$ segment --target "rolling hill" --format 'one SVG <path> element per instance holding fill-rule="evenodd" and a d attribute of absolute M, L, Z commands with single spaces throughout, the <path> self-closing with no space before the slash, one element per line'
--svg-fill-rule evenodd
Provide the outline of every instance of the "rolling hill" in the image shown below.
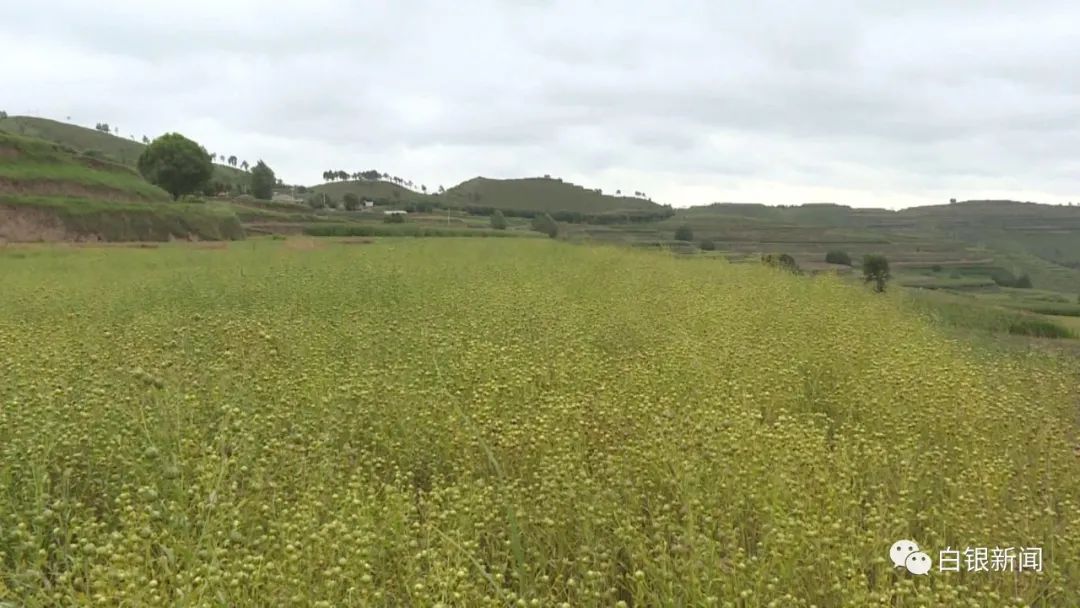
<path fill-rule="evenodd" d="M 390 182 L 379 180 L 370 181 L 366 180 L 348 180 L 350 181 L 330 182 L 316 186 L 311 190 L 318 194 L 324 194 L 336 201 L 340 201 L 346 193 L 352 193 L 363 199 L 373 200 L 382 204 L 392 204 L 412 202 L 423 200 L 436 200 L 433 196 L 419 193 Z"/>
<path fill-rule="evenodd" d="M 451 188 L 439 197 L 446 205 L 462 207 L 474 206 L 510 210 L 557 212 L 564 211 L 593 214 L 622 211 L 648 211 L 661 210 L 663 206 L 641 198 L 606 195 L 559 179 L 546 178 L 498 179 L 477 177 Z"/>
<path fill-rule="evenodd" d="M 72 148 L 55 143 L 0 132 L 0 241 L 79 240 L 131 241 L 138 240 L 158 241 L 176 238 L 221 239 L 243 238 L 243 231 L 235 214 L 227 205 L 213 204 L 173 203 L 166 192 L 148 183 L 130 167 L 91 156 L 73 153 Z"/>
<path fill-rule="evenodd" d="M 43 118 L 20 116 L 12 116 L 0 119 L 0 131 L 43 140 L 63 145 L 88 156 L 101 158 L 132 167 L 134 167 L 145 146 L 140 142 L 80 126 Z M 240 185 L 246 188 L 249 183 L 249 175 L 242 170 L 215 163 L 213 181 L 229 186 Z"/>

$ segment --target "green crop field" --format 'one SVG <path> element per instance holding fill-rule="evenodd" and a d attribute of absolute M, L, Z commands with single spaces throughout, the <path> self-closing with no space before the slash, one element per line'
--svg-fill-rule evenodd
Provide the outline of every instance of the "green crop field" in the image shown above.
<path fill-rule="evenodd" d="M 880 295 L 833 277 L 800 277 L 751 264 L 536 239 L 390 239 L 344 243 L 313 240 L 254 240 L 209 249 L 167 244 L 155 249 L 27 246 L 0 248 L 0 605 L 7 606 L 919 606 L 1080 605 L 1080 477 L 1077 362 L 1034 352 L 1015 356 L 982 351 L 951 337 L 897 294 Z M 1040 547 L 1044 572 L 906 574 L 887 559 L 891 543 L 912 538 L 935 559 L 946 547 Z"/>

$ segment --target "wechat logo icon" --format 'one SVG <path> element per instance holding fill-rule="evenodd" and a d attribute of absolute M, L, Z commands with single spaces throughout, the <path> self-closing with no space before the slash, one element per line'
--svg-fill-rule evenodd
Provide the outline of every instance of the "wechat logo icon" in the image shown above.
<path fill-rule="evenodd" d="M 889 551 L 890 558 L 896 568 L 902 567 L 907 569 L 911 574 L 918 575 L 926 575 L 931 569 L 932 565 L 932 561 L 929 555 L 921 551 L 916 542 L 909 540 L 899 540 L 892 545 Z"/>

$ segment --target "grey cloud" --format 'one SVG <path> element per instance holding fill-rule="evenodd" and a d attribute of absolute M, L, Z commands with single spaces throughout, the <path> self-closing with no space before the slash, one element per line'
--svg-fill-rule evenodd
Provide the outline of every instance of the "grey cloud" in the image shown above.
<path fill-rule="evenodd" d="M 686 204 L 745 197 L 762 202 L 800 202 L 833 195 L 837 202 L 884 205 L 939 202 L 942 192 L 971 187 L 1003 197 L 1041 192 L 1052 202 L 1075 200 L 1080 180 L 1075 109 L 1080 101 L 1080 42 L 1072 30 L 1080 13 L 1070 2 L 983 3 L 811 1 L 691 1 L 678 3 L 481 0 L 453 5 L 422 0 L 277 2 L 192 0 L 181 7 L 113 0 L 94 3 L 60 0 L 9 6 L 0 25 L 0 73 L 6 74 L 0 109 L 72 118 L 84 125 L 104 119 L 138 135 L 182 129 L 199 136 L 208 148 L 266 160 L 290 181 L 312 184 L 326 167 L 379 167 L 433 185 L 485 174 L 502 177 L 559 173 L 597 187 L 644 189 L 663 202 Z"/>

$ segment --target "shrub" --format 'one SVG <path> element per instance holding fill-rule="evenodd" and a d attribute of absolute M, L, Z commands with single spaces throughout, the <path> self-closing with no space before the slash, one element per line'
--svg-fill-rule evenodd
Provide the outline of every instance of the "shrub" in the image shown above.
<path fill-rule="evenodd" d="M 405 223 L 405 218 L 404 214 L 389 214 L 383 218 L 384 223 L 393 224 L 401 224 Z"/>
<path fill-rule="evenodd" d="M 531 223 L 531 228 L 532 230 L 546 234 L 551 238 L 555 238 L 558 234 L 558 225 L 552 217 L 549 214 L 545 213 L 544 214 L 534 217 Z"/>
<path fill-rule="evenodd" d="M 934 264 L 931 268 L 932 272 L 938 273 L 942 271 L 943 269 L 942 265 L 938 264 Z"/>
<path fill-rule="evenodd" d="M 845 251 L 839 250 L 832 250 L 826 253 L 825 260 L 826 263 L 851 266 L 852 262 L 850 256 Z"/>
<path fill-rule="evenodd" d="M 504 230 L 508 227 L 507 221 L 501 210 L 496 210 L 494 214 L 491 216 L 490 223 L 492 228 L 498 230 Z"/>
<path fill-rule="evenodd" d="M 769 254 L 762 256 L 762 263 L 770 267 L 798 274 L 800 270 L 796 261 L 791 255 L 784 253 L 777 255 Z"/>
<path fill-rule="evenodd" d="M 864 257 L 863 266 L 863 273 L 865 282 L 873 282 L 875 291 L 880 293 L 885 291 L 887 282 L 891 277 L 888 260 L 885 256 L 878 254 L 871 254 Z"/>
<path fill-rule="evenodd" d="M 693 232 L 691 227 L 687 224 L 683 224 L 676 229 L 674 235 L 674 239 L 680 241 L 689 242 L 693 240 Z"/>
<path fill-rule="evenodd" d="M 701 250 L 706 251 L 712 251 L 716 250 L 716 244 L 711 240 L 702 240 L 699 246 Z"/>

